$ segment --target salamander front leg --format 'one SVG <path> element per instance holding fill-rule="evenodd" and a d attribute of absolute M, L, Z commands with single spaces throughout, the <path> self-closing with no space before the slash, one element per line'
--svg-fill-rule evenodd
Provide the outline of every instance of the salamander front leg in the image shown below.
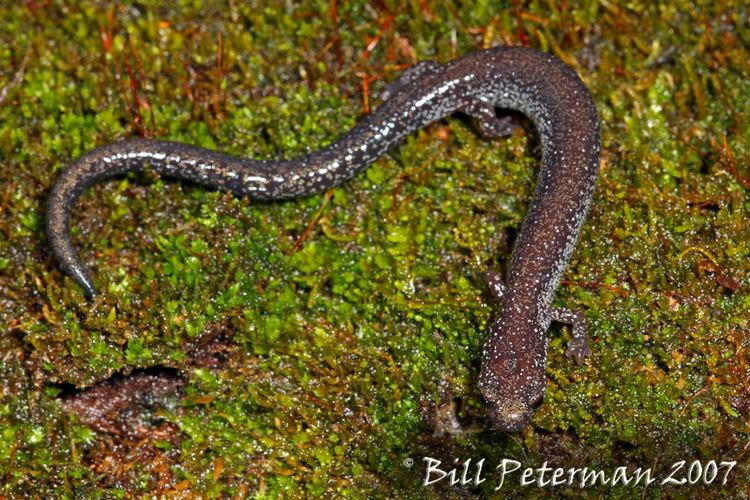
<path fill-rule="evenodd" d="M 575 358 L 577 364 L 582 364 L 586 356 L 593 354 L 589 345 L 587 321 L 585 317 L 581 312 L 564 308 L 551 308 L 551 319 L 554 321 L 571 325 L 573 337 L 568 343 L 568 347 L 565 352 L 565 356 Z"/>
<path fill-rule="evenodd" d="M 499 304 L 502 298 L 505 293 L 506 288 L 501 276 L 493 271 L 486 271 L 483 276 L 484 280 L 488 287 L 490 294 L 494 300 L 495 304 Z"/>
<path fill-rule="evenodd" d="M 475 98 L 469 98 L 459 109 L 459 111 L 476 119 L 478 124 L 480 133 L 485 137 L 489 139 L 494 139 L 507 137 L 513 134 L 514 125 L 510 116 L 499 118 L 496 113 L 495 108 L 491 103 Z"/>

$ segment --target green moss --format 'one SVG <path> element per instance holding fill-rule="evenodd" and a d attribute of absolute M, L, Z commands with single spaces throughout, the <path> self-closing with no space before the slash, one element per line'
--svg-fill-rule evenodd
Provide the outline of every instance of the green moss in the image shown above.
<path fill-rule="evenodd" d="M 0 448 L 0 495 L 109 498 L 170 494 L 272 498 L 311 495 L 415 497 L 495 495 L 496 475 L 478 487 L 421 486 L 425 455 L 458 464 L 471 457 L 495 465 L 510 457 L 530 468 L 542 464 L 612 469 L 621 465 L 655 467 L 660 479 L 676 460 L 740 460 L 724 491 L 735 496 L 748 480 L 748 330 L 750 323 L 750 207 L 746 103 L 750 101 L 747 10 L 729 2 L 602 3 L 588 0 L 565 8 L 551 2 L 304 2 L 297 4 L 185 1 L 176 10 L 145 0 L 109 7 L 96 2 L 20 2 L 0 8 L 0 89 L 8 88 L 0 113 Z M 519 229 L 533 190 L 537 162 L 522 130 L 502 142 L 482 140 L 467 121 L 452 117 L 417 133 L 356 178 L 326 195 L 272 204 L 257 203 L 151 175 L 129 176 L 88 189 L 77 205 L 72 224 L 74 239 L 103 294 L 91 303 L 49 256 L 42 221 L 47 190 L 66 163 L 98 145 L 139 133 L 257 158 L 287 158 L 321 148 L 363 116 L 362 76 L 370 75 L 368 102 L 407 65 L 423 59 L 448 60 L 476 48 L 520 42 L 554 53 L 574 66 L 592 90 L 603 121 L 602 173 L 591 214 L 557 297 L 558 304 L 583 310 L 590 322 L 594 355 L 581 367 L 563 356 L 569 328 L 550 328 L 547 395 L 530 428 L 517 436 L 490 431 L 476 385 L 482 346 L 493 313 L 480 276 L 485 269 L 506 270 L 514 230 Z M 151 433 L 135 447 L 82 425 L 61 409 L 59 383 L 89 386 L 118 372 L 159 365 L 185 370 L 185 392 L 153 410 L 175 433 Z M 621 497 L 717 494 L 718 485 L 651 486 L 647 489 L 592 487 L 585 494 Z M 460 399 L 459 416 L 485 431 L 445 437 L 434 436 L 436 407 Z M 232 345 L 222 365 L 191 365 L 192 348 L 217 331 Z M 113 483 L 97 451 L 110 438 L 122 445 L 120 477 Z M 125 463 L 138 450 L 148 450 L 151 468 L 134 470 Z M 8 86 L 28 49 L 30 58 L 21 84 Z M 506 483 L 501 493 L 536 494 L 540 490 Z M 548 493 L 576 495 L 580 490 L 559 488 Z"/>

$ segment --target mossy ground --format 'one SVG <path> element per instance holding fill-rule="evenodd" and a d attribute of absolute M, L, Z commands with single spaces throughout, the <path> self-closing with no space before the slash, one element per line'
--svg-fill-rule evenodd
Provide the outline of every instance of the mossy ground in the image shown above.
<path fill-rule="evenodd" d="M 702 495 L 748 496 L 750 433 L 750 169 L 749 8 L 742 2 L 578 2 L 562 7 L 556 2 L 308 1 L 302 3 L 179 1 L 179 8 L 148 0 L 107 5 L 98 2 L 7 2 L 0 14 L 0 496 L 127 497 L 151 494 L 282 497 L 322 493 L 358 497 L 493 495 L 497 475 L 477 487 L 422 486 L 425 455 L 448 461 L 517 459 L 527 466 L 652 467 L 662 479 L 676 460 L 738 460 L 727 485 L 523 488 L 506 482 L 501 492 L 519 495 L 647 497 Z M 293 157 L 333 141 L 378 101 L 377 93 L 405 67 L 421 59 L 447 60 L 495 44 L 526 44 L 556 54 L 575 68 L 593 92 L 604 125 L 601 177 L 588 223 L 557 295 L 557 304 L 583 310 L 590 322 L 595 354 L 580 368 L 563 356 L 568 328 L 551 328 L 546 400 L 527 431 L 511 435 L 489 430 L 476 386 L 481 349 L 492 311 L 480 274 L 488 267 L 503 271 L 532 193 L 538 162 L 522 129 L 507 140 L 485 141 L 461 117 L 447 119 L 417 133 L 358 177 L 327 194 L 267 205 L 155 176 L 130 176 L 89 189 L 76 206 L 73 237 L 103 294 L 91 303 L 49 256 L 42 224 L 46 193 L 59 172 L 77 155 L 121 137 L 143 135 L 197 144 L 255 158 Z M 152 366 L 182 368 L 189 378 L 182 394 L 154 408 L 143 438 L 95 431 L 61 409 L 60 383 L 89 386 L 114 374 Z M 461 417 L 488 430 L 457 436 L 434 436 L 436 407 L 457 400 Z M 187 364 L 188 346 L 218 331 L 227 341 L 223 362 L 214 368 Z"/>

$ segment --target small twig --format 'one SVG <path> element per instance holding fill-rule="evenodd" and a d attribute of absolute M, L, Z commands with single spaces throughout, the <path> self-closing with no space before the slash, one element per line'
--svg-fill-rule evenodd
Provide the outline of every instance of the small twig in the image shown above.
<path fill-rule="evenodd" d="M 562 285 L 573 285 L 578 286 L 584 288 L 597 290 L 601 288 L 607 289 L 616 293 L 623 297 L 628 297 L 628 292 L 624 289 L 620 287 L 603 283 L 598 279 L 593 282 L 589 282 L 570 280 L 563 280 L 559 283 Z"/>
<path fill-rule="evenodd" d="M 383 37 L 386 31 L 390 28 L 391 24 L 395 17 L 395 14 L 389 14 L 385 20 L 381 22 L 381 26 L 377 33 L 373 38 L 368 41 L 364 50 L 360 54 L 360 60 L 367 60 L 370 54 L 375 48 Z"/>
<path fill-rule="evenodd" d="M 301 235 L 297 240 L 292 251 L 295 252 L 299 251 L 301 247 L 304 242 L 309 236 L 313 228 L 317 223 L 321 216 L 324 210 L 332 198 L 333 194 L 333 190 L 329 190 L 324 194 L 324 199 L 322 204 L 313 218 L 309 223 L 306 228 Z"/>
<path fill-rule="evenodd" d="M 226 99 L 226 94 L 222 95 L 221 84 L 226 74 L 225 59 L 223 55 L 223 46 L 224 44 L 222 34 L 218 32 L 217 39 L 217 55 L 215 72 L 216 70 L 216 86 L 213 88 L 212 103 L 215 115 L 220 118 L 223 116 L 223 105 Z"/>
<path fill-rule="evenodd" d="M 356 74 L 362 81 L 362 91 L 364 104 L 363 105 L 363 114 L 367 116 L 370 112 L 370 107 L 369 90 L 370 76 L 363 72 L 357 72 Z"/>
<path fill-rule="evenodd" d="M 135 82 L 133 87 L 135 103 L 134 103 L 138 108 L 138 117 L 141 118 L 140 109 L 141 106 L 146 107 L 149 111 L 151 130 L 152 135 L 156 130 L 154 113 L 147 93 L 143 92 L 143 100 L 141 100 L 137 92 L 142 86 L 141 81 L 146 79 L 140 59 L 134 47 L 132 37 L 128 36 L 128 40 L 131 53 L 136 62 L 139 81 Z M 145 137 L 145 122 L 143 125 L 144 135 Z"/>
<path fill-rule="evenodd" d="M 743 448 L 741 453 L 737 456 L 737 460 L 739 461 L 748 449 L 750 446 L 750 441 L 748 441 Z"/>
<path fill-rule="evenodd" d="M 704 385 L 701 389 L 691 396 L 683 408 L 680 412 L 677 418 L 681 418 L 687 409 L 698 396 L 708 389 L 708 385 Z"/>
<path fill-rule="evenodd" d="M 0 90 L 0 105 L 4 102 L 8 95 L 11 90 L 15 87 L 21 84 L 30 55 L 31 50 L 31 46 L 29 46 L 26 51 L 19 68 L 16 72 L 12 80 L 1 89 Z"/>

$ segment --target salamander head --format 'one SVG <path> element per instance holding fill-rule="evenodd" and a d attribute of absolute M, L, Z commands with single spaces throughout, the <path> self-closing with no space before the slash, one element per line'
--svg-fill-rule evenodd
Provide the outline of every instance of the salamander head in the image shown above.
<path fill-rule="evenodd" d="M 479 378 L 479 387 L 482 395 L 486 402 L 488 415 L 497 427 L 507 432 L 517 432 L 527 427 L 534 413 L 542 403 L 546 384 L 545 370 L 546 346 L 544 332 L 532 331 L 521 333 L 523 328 L 535 330 L 542 329 L 525 322 L 514 326 L 512 321 L 497 321 L 492 328 L 489 341 L 485 347 L 482 369 Z"/>

